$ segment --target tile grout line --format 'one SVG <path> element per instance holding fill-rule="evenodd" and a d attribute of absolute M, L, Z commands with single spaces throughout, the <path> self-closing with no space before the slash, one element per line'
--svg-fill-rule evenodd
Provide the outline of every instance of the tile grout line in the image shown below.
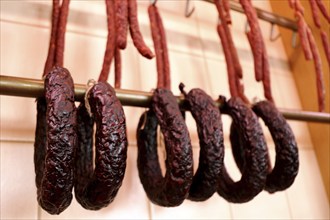
<path fill-rule="evenodd" d="M 293 216 L 291 208 L 290 201 L 286 190 L 285 193 L 285 197 L 286 199 L 289 212 L 290 219 L 293 219 Z"/>
<path fill-rule="evenodd" d="M 41 211 L 42 213 L 41 208 L 38 204 L 37 202 L 37 219 L 40 220 L 41 220 Z"/>
<path fill-rule="evenodd" d="M 154 219 L 152 217 L 152 205 L 147 196 L 146 197 L 148 210 L 148 214 L 149 220 L 150 220 Z"/>
<path fill-rule="evenodd" d="M 229 205 L 229 209 L 230 219 L 234 219 L 234 213 L 233 215 L 232 205 L 231 204 L 227 204 Z"/>

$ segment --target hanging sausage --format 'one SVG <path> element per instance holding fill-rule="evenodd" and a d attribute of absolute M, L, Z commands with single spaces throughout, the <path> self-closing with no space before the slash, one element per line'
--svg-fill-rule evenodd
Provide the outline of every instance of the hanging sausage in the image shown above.
<path fill-rule="evenodd" d="M 230 116 L 237 132 L 241 135 L 242 139 L 241 138 L 242 143 L 241 147 L 245 149 L 245 151 L 250 153 L 244 154 L 245 168 L 242 173 L 242 176 L 240 180 L 236 182 L 231 179 L 224 165 L 220 174 L 218 191 L 219 195 L 226 199 L 227 201 L 235 203 L 243 203 L 251 200 L 263 190 L 266 182 L 267 172 L 269 168 L 268 160 L 268 156 L 265 139 L 263 135 L 262 130 L 257 117 L 250 108 L 249 108 L 237 97 L 233 97 L 227 101 L 226 101 L 224 97 L 220 97 L 221 101 L 223 104 L 222 112 Z"/>
<path fill-rule="evenodd" d="M 99 77 L 99 81 L 91 86 L 86 93 L 86 101 L 78 107 L 78 146 L 76 164 L 76 168 L 75 195 L 77 200 L 85 209 L 94 210 L 98 210 L 109 205 L 115 198 L 123 180 L 126 168 L 127 150 L 127 145 L 126 124 L 124 112 L 121 104 L 117 97 L 114 89 L 106 82 L 109 72 L 109 68 L 103 68 Z M 106 51 L 105 51 L 103 67 L 110 67 L 111 60 L 114 55 L 115 46 L 112 44 L 115 32 L 110 32 L 114 26 L 113 12 L 115 7 L 113 1 L 106 0 L 107 15 L 108 21 L 108 37 Z M 96 124 L 95 143 L 95 168 L 93 172 L 93 151 L 92 153 L 93 120 Z M 88 116 L 85 106 L 90 110 L 92 117 Z"/>
<path fill-rule="evenodd" d="M 156 56 L 158 77 L 157 88 L 153 93 L 151 109 L 142 115 L 139 121 L 137 131 L 138 153 L 138 168 L 140 180 L 147 195 L 151 202 L 161 206 L 171 207 L 180 205 L 188 196 L 193 176 L 193 166 L 192 149 L 189 134 L 185 122 L 175 98 L 170 90 L 170 76 L 168 58 L 165 35 L 161 18 L 156 5 L 150 5 L 148 9 Z M 162 175 L 158 159 L 157 148 L 157 125 L 159 124 L 165 140 L 166 158 L 166 173 L 164 178 Z"/>
<path fill-rule="evenodd" d="M 193 179 L 191 187 L 190 187 L 188 199 L 195 201 L 204 201 L 211 197 L 217 190 L 218 184 L 218 179 L 223 165 L 224 151 L 222 123 L 219 109 L 215 105 L 211 97 L 206 94 L 202 89 L 193 89 L 187 94 L 184 90 L 184 84 L 181 83 L 179 87 L 184 96 L 187 103 L 187 107 L 196 122 L 200 146 L 199 161 L 198 167 Z"/>
<path fill-rule="evenodd" d="M 74 158 L 77 139 L 76 130 L 76 108 L 74 104 L 74 84 L 71 76 L 68 70 L 62 67 L 63 63 L 64 46 L 66 26 L 70 0 L 63 0 L 61 7 L 58 0 L 54 0 L 53 4 L 51 36 L 47 60 L 45 66 L 44 72 L 45 82 L 45 98 L 37 98 L 37 121 L 35 143 L 35 153 L 34 157 L 35 161 L 36 181 L 38 200 L 40 206 L 50 214 L 58 214 L 65 210 L 70 204 L 72 199 Z"/>

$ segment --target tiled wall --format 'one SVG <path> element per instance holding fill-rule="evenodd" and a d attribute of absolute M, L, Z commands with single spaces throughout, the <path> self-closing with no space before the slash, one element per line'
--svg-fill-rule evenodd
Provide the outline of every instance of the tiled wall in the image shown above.
<path fill-rule="evenodd" d="M 216 194 L 206 202 L 192 202 L 187 200 L 181 206 L 174 208 L 165 208 L 154 205 L 149 202 L 139 181 L 136 163 L 137 153 L 135 134 L 138 119 L 144 108 L 125 107 L 129 139 L 128 164 L 123 184 L 114 202 L 100 211 L 86 211 L 73 199 L 71 206 L 58 216 L 51 216 L 38 207 L 34 180 L 33 155 L 33 148 L 36 108 L 34 99 L 1 96 L 0 142 L 1 146 L 1 219 L 329 219 L 329 206 L 321 179 L 306 123 L 289 121 L 299 145 L 300 161 L 300 170 L 295 182 L 288 190 L 274 194 L 262 192 L 253 200 L 245 204 L 230 204 Z M 195 87 L 202 88 L 215 99 L 220 94 L 229 96 L 224 56 L 215 27 L 217 20 L 215 7 L 211 4 L 200 1 L 193 1 L 196 10 L 190 18 L 184 18 L 185 0 L 159 0 L 157 4 L 164 20 L 169 50 L 173 93 L 179 95 L 178 82 L 184 82 L 188 90 Z M 51 7 L 51 1 L 1 0 L 1 74 L 40 79 L 47 51 L 49 35 L 49 18 Z M 83 1 L 73 0 L 71 4 L 65 52 L 65 65 L 71 72 L 76 83 L 86 83 L 89 78 L 97 78 L 101 68 L 106 39 L 106 27 L 105 10 L 103 1 Z M 302 109 L 281 41 L 269 42 L 270 24 L 260 21 L 269 54 L 271 68 L 273 93 L 278 107 L 294 109 Z M 123 53 L 123 88 L 149 91 L 156 86 L 156 73 L 155 60 L 147 60 L 139 56 L 130 39 L 127 48 Z M 254 81 L 252 54 L 244 33 L 245 17 L 241 14 L 232 11 L 233 21 L 233 34 L 243 68 L 246 93 L 251 100 L 255 97 L 263 99 L 262 86 Z M 147 8 L 149 1 L 139 0 L 139 18 L 143 34 L 148 45 L 152 47 Z M 224 117 L 226 149 L 225 163 L 234 179 L 239 179 L 239 173 L 232 158 L 228 141 L 230 119 Z M 199 149 L 195 123 L 188 113 L 187 121 L 193 145 L 195 165 L 197 164 Z M 263 126 L 272 158 L 274 158 L 274 145 L 268 131 Z M 269 2 L 265 1 L 254 1 L 255 5 L 270 11 Z M 164 154 L 160 153 L 160 157 L 163 161 Z M 113 82 L 113 72 L 109 82 Z"/>

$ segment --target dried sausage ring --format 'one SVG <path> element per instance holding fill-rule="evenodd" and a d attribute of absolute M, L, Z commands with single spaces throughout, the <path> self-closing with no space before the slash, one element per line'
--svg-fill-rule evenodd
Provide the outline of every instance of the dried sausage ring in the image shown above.
<path fill-rule="evenodd" d="M 262 191 L 265 185 L 268 167 L 268 157 L 265 140 L 257 117 L 250 108 L 249 108 L 242 102 L 240 98 L 233 97 L 224 104 L 223 112 L 230 115 L 237 130 L 237 132 L 241 134 L 243 145 L 247 153 L 245 155 L 245 160 L 246 166 L 242 173 L 242 177 L 239 181 L 235 182 L 231 179 L 226 170 L 224 165 L 219 180 L 218 194 L 230 202 L 239 203 L 247 202 L 253 199 L 256 195 Z"/>
<path fill-rule="evenodd" d="M 271 193 L 287 189 L 293 183 L 298 172 L 299 162 L 298 150 L 294 135 L 289 125 L 281 113 L 276 108 L 273 104 L 267 101 L 263 101 L 253 105 L 253 110 L 265 123 L 268 128 L 275 143 L 276 157 L 275 166 L 268 174 L 265 187 L 265 190 Z M 230 137 L 232 144 L 233 152 L 236 163 L 241 171 L 244 170 L 245 164 L 244 156 L 245 151 L 237 140 L 241 140 L 240 134 L 234 129 L 232 129 Z"/>
<path fill-rule="evenodd" d="M 51 214 L 59 214 L 70 205 L 72 198 L 74 159 L 75 146 L 77 141 L 76 130 L 76 108 L 74 104 L 74 86 L 73 81 L 68 70 L 60 67 L 54 67 L 52 71 L 46 75 L 45 84 L 45 98 L 38 98 L 37 105 L 38 110 L 36 135 L 35 150 L 41 152 L 35 153 L 36 180 L 38 200 L 41 207 Z"/>
<path fill-rule="evenodd" d="M 82 160 L 86 157 L 78 159 L 81 166 L 76 172 L 83 172 L 84 168 L 88 173 L 83 177 L 78 177 L 86 180 L 81 182 L 77 181 L 75 187 L 76 199 L 84 208 L 92 210 L 98 210 L 106 206 L 113 201 L 122 183 L 126 168 L 127 150 L 127 141 L 125 117 L 122 106 L 115 94 L 115 90 L 106 82 L 99 82 L 93 85 L 88 94 L 88 99 L 96 124 L 96 140 L 95 147 L 96 151 L 95 162 L 95 169 L 93 174 L 90 167 L 92 155 L 90 147 L 92 142 L 88 142 L 89 146 L 82 147 L 82 142 L 79 143 L 78 154 L 85 156 L 90 159 L 84 165 Z M 81 141 L 82 137 L 86 140 L 91 140 L 92 131 L 89 119 L 83 125 L 79 125 L 79 136 Z M 81 132 L 82 126 L 85 126 L 86 136 Z M 85 148 L 85 152 L 80 151 Z"/>
<path fill-rule="evenodd" d="M 191 187 L 190 187 L 188 199 L 195 201 L 204 201 L 211 197 L 217 190 L 217 185 L 223 162 L 224 155 L 223 134 L 221 117 L 219 109 L 214 104 L 214 100 L 201 89 L 192 89 L 188 94 L 183 91 L 184 85 L 181 83 L 179 87 L 181 91 L 185 96 L 185 100 L 188 104 L 188 108 L 196 122 L 200 146 L 199 164 L 197 171 L 194 176 Z"/>
<path fill-rule="evenodd" d="M 140 180 L 149 199 L 157 205 L 171 207 L 180 205 L 187 197 L 193 176 L 193 165 L 192 150 L 188 130 L 182 116 L 175 98 L 170 90 L 164 89 L 155 89 L 152 101 L 152 109 L 141 116 L 137 130 L 138 154 L 138 168 Z M 164 178 L 162 175 L 158 159 L 157 148 L 157 126 L 158 122 L 164 137 L 167 156 L 166 163 L 166 173 Z"/>
<path fill-rule="evenodd" d="M 94 119 L 90 115 L 87 110 L 85 106 L 85 102 L 81 102 L 77 110 L 77 131 L 78 141 L 76 153 L 75 170 L 75 179 L 74 184 L 75 196 L 78 201 L 84 200 L 83 193 L 85 186 L 93 176 L 93 141 L 94 129 L 93 131 Z"/>

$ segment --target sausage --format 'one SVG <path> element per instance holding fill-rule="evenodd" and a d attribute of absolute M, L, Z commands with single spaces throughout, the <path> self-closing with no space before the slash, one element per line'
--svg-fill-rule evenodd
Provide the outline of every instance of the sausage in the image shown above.
<path fill-rule="evenodd" d="M 227 7 L 228 7 L 230 7 L 225 5 L 230 3 L 226 0 L 224 1 L 215 1 L 215 4 L 217 8 L 220 20 L 221 20 L 223 28 L 225 32 L 227 37 L 228 47 L 230 49 L 230 53 L 232 57 L 232 66 L 233 64 L 235 70 L 235 74 L 240 78 L 242 78 L 243 77 L 242 68 L 239 62 L 237 51 L 234 44 L 230 30 L 228 26 L 228 18 L 230 22 L 230 13 L 229 8 L 228 8 L 228 12 L 226 8 Z"/>
<path fill-rule="evenodd" d="M 170 70 L 169 58 L 167 45 L 166 40 L 166 36 L 164 26 L 162 20 L 162 19 L 156 6 L 155 9 L 155 13 L 159 30 L 160 39 L 161 43 L 162 53 L 162 59 L 164 71 L 163 73 L 164 83 L 164 88 L 169 89 L 171 85 Z"/>
<path fill-rule="evenodd" d="M 247 34 L 250 45 L 253 52 L 254 60 L 255 74 L 255 78 L 258 82 L 262 80 L 263 74 L 263 49 L 264 45 L 262 39 L 261 32 L 260 28 L 258 24 L 258 20 L 257 15 L 250 1 L 251 0 L 241 0 L 239 1 L 247 17 L 247 18 L 249 25 L 251 34 Z"/>
<path fill-rule="evenodd" d="M 70 0 L 63 0 L 61 6 L 59 18 L 58 23 L 56 44 L 56 48 L 55 65 L 59 66 L 63 66 L 64 56 L 65 35 L 66 31 L 66 27 L 68 15 Z"/>
<path fill-rule="evenodd" d="M 99 82 L 93 86 L 88 94 L 88 99 L 96 125 L 95 142 L 95 149 L 96 153 L 95 158 L 95 168 L 93 174 L 87 176 L 88 180 L 84 182 L 77 191 L 79 193 L 76 197 L 78 202 L 86 209 L 93 210 L 98 210 L 110 204 L 114 199 L 122 183 L 125 174 L 127 154 L 127 140 L 125 116 L 121 103 L 115 95 L 115 90 L 106 82 Z"/>
<path fill-rule="evenodd" d="M 58 22 L 59 18 L 60 10 L 59 0 L 53 0 L 52 12 L 51 35 L 49 45 L 48 53 L 44 68 L 43 76 L 50 72 L 54 64 L 55 59 L 56 47 L 56 38 L 58 26 Z"/>
<path fill-rule="evenodd" d="M 171 80 L 170 77 L 170 69 L 169 64 L 168 51 L 166 41 L 166 37 L 164 27 L 160 15 L 156 6 L 154 5 L 150 5 L 148 9 L 149 16 L 153 41 L 156 55 L 157 73 L 158 74 L 157 79 L 157 88 L 165 88 L 170 89 Z"/>
<path fill-rule="evenodd" d="M 329 24 L 330 22 L 330 15 L 328 13 L 326 8 L 324 4 L 321 0 L 315 0 L 321 12 L 328 22 Z"/>
<path fill-rule="evenodd" d="M 127 1 L 129 0 L 114 0 L 115 8 L 115 12 L 116 32 L 116 45 L 121 49 L 125 49 L 127 44 L 127 39 L 128 19 L 128 5 Z"/>
<path fill-rule="evenodd" d="M 35 133 L 34 152 L 34 166 L 36 175 L 36 179 L 35 180 L 37 189 L 39 189 L 40 188 L 43 175 L 44 171 L 44 163 L 46 151 L 46 147 L 45 149 L 47 137 L 46 130 L 47 124 L 46 117 L 47 105 L 46 101 L 44 97 L 40 97 L 42 98 L 37 98 L 36 102 L 37 104 L 37 120 Z"/>
<path fill-rule="evenodd" d="M 154 56 L 153 52 L 150 49 L 145 43 L 143 39 L 142 35 L 140 31 L 138 20 L 137 11 L 137 4 L 136 0 L 128 0 L 128 14 L 129 28 L 130 32 L 133 42 L 134 45 L 137 49 L 141 55 L 149 59 L 152 59 Z"/>
<path fill-rule="evenodd" d="M 236 48 L 235 47 L 230 30 L 226 21 L 221 23 L 222 24 L 218 24 L 218 33 L 220 37 L 226 59 L 228 76 L 230 83 L 228 84 L 235 84 L 235 86 L 231 88 L 231 91 L 236 90 L 237 96 L 241 97 L 241 98 L 245 103 L 249 103 L 248 98 L 244 94 L 244 86 L 241 81 L 243 77 L 243 72 L 239 60 Z M 226 10 L 225 1 L 223 2 L 219 1 L 215 1 L 216 6 L 219 14 L 220 21 L 224 21 L 228 19 L 228 17 L 226 17 L 226 13 L 229 13 L 229 7 L 227 12 Z M 232 95 L 236 93 L 231 93 Z"/>
<path fill-rule="evenodd" d="M 157 88 L 164 88 L 164 75 L 165 75 L 164 71 L 163 48 L 159 27 L 157 16 L 157 10 L 156 6 L 152 5 L 151 4 L 148 8 L 148 13 L 150 22 L 151 30 L 155 52 L 156 57 L 157 75 Z"/>
<path fill-rule="evenodd" d="M 83 196 L 86 183 L 92 178 L 93 174 L 93 138 L 94 128 L 93 130 L 94 121 L 93 117 L 90 116 L 85 106 L 85 102 L 81 102 L 77 110 L 77 132 L 78 142 L 76 152 L 75 169 L 75 173 L 74 188 L 76 200 L 79 202 L 85 199 Z"/>
<path fill-rule="evenodd" d="M 283 116 L 276 108 L 273 104 L 267 101 L 262 101 L 253 105 L 253 111 L 264 121 L 270 132 L 275 144 L 276 155 L 276 159 L 274 168 L 269 170 L 266 181 L 265 190 L 271 193 L 284 190 L 290 187 L 293 183 L 297 175 L 299 167 L 299 157 L 297 144 L 293 132 Z M 233 155 L 238 166 L 241 172 L 243 171 L 245 167 L 244 154 L 246 153 L 242 145 L 237 141 L 243 139 L 234 127 L 236 126 L 232 126 L 230 135 L 230 139 L 233 150 Z"/>
<path fill-rule="evenodd" d="M 326 57 L 329 64 L 330 64 L 330 50 L 329 39 L 325 31 L 321 31 L 321 37 L 322 43 Z"/>
<path fill-rule="evenodd" d="M 315 27 L 321 28 L 321 23 L 320 19 L 318 15 L 317 6 L 318 8 L 316 1 L 314 0 L 309 0 L 311 8 L 313 20 L 315 25 L 317 26 Z"/>
<path fill-rule="evenodd" d="M 265 139 L 263 135 L 262 130 L 257 117 L 250 108 L 248 108 L 238 97 L 233 97 L 224 103 L 223 111 L 222 112 L 229 115 L 232 119 L 237 131 L 242 135 L 242 143 L 248 154 L 245 154 L 245 168 L 239 181 L 235 182 L 231 179 L 224 165 L 223 167 L 219 180 L 218 194 L 228 201 L 235 203 L 241 203 L 250 201 L 259 193 L 263 190 L 266 180 L 268 168 L 268 156 Z"/>
<path fill-rule="evenodd" d="M 227 70 L 229 85 L 230 93 L 232 97 L 237 97 L 238 95 L 238 91 L 236 81 L 236 76 L 232 60 L 232 57 L 230 53 L 231 52 L 229 46 L 226 34 L 222 24 L 218 24 L 217 28 L 218 34 L 220 37 L 226 61 Z"/>
<path fill-rule="evenodd" d="M 138 156 L 138 168 L 140 180 L 149 199 L 155 204 L 162 206 L 171 207 L 180 205 L 188 196 L 189 190 L 192 182 L 193 174 L 193 166 L 192 149 L 190 141 L 189 133 L 175 98 L 170 90 L 158 88 L 154 92 L 152 99 L 152 108 L 146 113 L 141 116 L 137 130 Z M 159 124 L 165 140 L 165 145 L 167 157 L 166 162 L 166 172 L 165 177 L 162 176 L 157 153 L 157 125 Z"/>
<path fill-rule="evenodd" d="M 229 0 L 222 0 L 224 9 L 225 11 L 225 15 L 227 24 L 231 24 L 232 23 L 231 19 L 232 21 L 230 13 L 230 7 Z M 215 2 L 217 2 L 216 0 Z M 218 2 L 220 2 L 219 0 Z"/>
<path fill-rule="evenodd" d="M 191 187 L 190 187 L 188 199 L 195 201 L 204 201 L 211 197 L 216 192 L 218 184 L 218 179 L 223 163 L 224 151 L 222 123 L 219 109 L 214 104 L 214 102 L 211 97 L 206 94 L 202 89 L 192 89 L 188 94 L 183 91 L 184 85 L 181 83 L 179 87 L 181 91 L 185 96 L 185 100 L 188 104 L 188 108 L 196 122 L 200 146 L 199 164 L 197 171 L 194 176 Z"/>
<path fill-rule="evenodd" d="M 74 86 L 73 81 L 68 70 L 60 67 L 54 67 L 52 71 L 46 75 L 45 84 L 45 95 L 47 107 L 46 116 L 46 137 L 47 139 L 46 144 L 43 175 L 40 186 L 37 190 L 39 205 L 45 210 L 51 214 L 59 214 L 70 205 L 72 198 L 74 162 L 74 154 L 77 141 L 76 128 L 76 108 L 74 104 Z"/>
<path fill-rule="evenodd" d="M 121 62 L 121 56 L 120 51 L 118 47 L 116 47 L 115 52 L 115 88 L 120 88 L 121 86 L 121 77 L 122 73 Z"/>
<path fill-rule="evenodd" d="M 322 63 L 319 52 L 317 47 L 313 36 L 310 29 L 308 27 L 307 29 L 307 34 L 311 50 L 314 62 L 315 71 L 316 75 L 316 82 L 318 98 L 318 103 L 319 111 L 322 112 L 325 110 L 325 90 L 323 76 Z"/>
<path fill-rule="evenodd" d="M 105 3 L 106 3 L 107 21 L 108 36 L 107 37 L 106 49 L 105 51 L 102 69 L 100 74 L 99 77 L 98 81 L 107 81 L 110 70 L 110 67 L 115 53 L 116 37 L 116 30 L 115 17 L 114 13 L 115 11 L 115 7 L 114 2 L 111 0 L 106 0 Z"/>
<path fill-rule="evenodd" d="M 273 103 L 274 103 L 274 101 L 271 90 L 271 86 L 270 71 L 267 52 L 266 49 L 266 48 L 264 45 L 263 50 L 263 80 L 262 80 L 264 91 L 264 95 L 267 100 Z"/>
<path fill-rule="evenodd" d="M 313 58 L 307 34 L 307 30 L 308 28 L 306 23 L 301 13 L 300 12 L 296 12 L 295 15 L 297 19 L 298 31 L 299 36 L 300 38 L 301 44 L 304 54 L 306 60 L 310 60 Z"/>

